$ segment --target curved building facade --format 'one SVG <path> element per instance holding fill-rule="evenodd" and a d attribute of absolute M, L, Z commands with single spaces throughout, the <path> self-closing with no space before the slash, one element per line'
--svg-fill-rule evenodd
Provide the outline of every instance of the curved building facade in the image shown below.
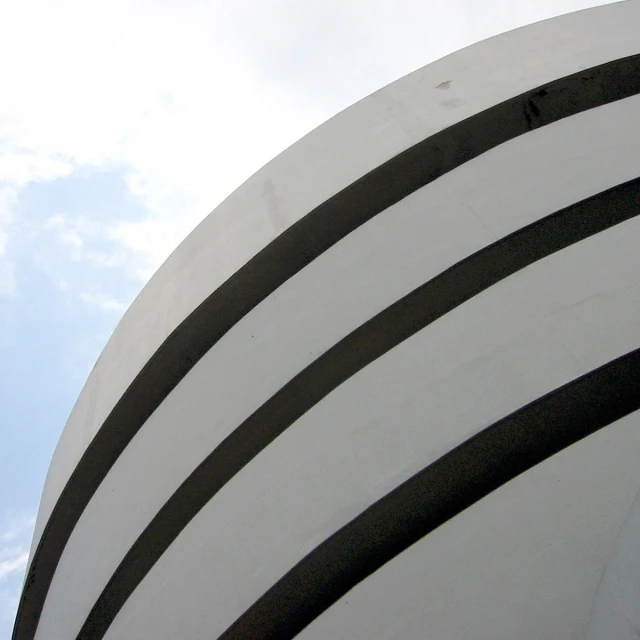
<path fill-rule="evenodd" d="M 60 439 L 44 490 L 13 640 L 324 639 L 632 639 L 640 624 L 640 219 L 640 2 L 632 0 L 541 22 L 474 45 L 410 74 L 339 114 L 268 164 L 225 201 L 175 251 L 128 310 L 93 369 Z"/>

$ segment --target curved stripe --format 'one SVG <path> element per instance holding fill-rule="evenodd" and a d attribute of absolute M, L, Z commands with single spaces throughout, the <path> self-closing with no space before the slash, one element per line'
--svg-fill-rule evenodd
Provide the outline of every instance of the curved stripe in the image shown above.
<path fill-rule="evenodd" d="M 640 214 L 640 177 L 570 206 L 511 234 L 465 259 L 413 291 L 355 330 L 322 355 L 284 386 L 246 420 L 215 449 L 177 489 L 134 543 L 94 605 L 77 638 L 83 640 L 102 638 L 118 612 L 163 553 L 193 518 L 228 481 L 300 417 L 351 376 L 429 324 L 484 290 L 521 269 L 570 245 Z"/>
<path fill-rule="evenodd" d="M 311 552 L 248 609 L 218 640 L 290 640 L 356 585 L 426 535 L 510 480 L 587 436 L 640 408 L 640 348 L 553 391 L 488 427 L 415 475 L 367 509 Z"/>
<path fill-rule="evenodd" d="M 13 640 L 32 640 L 54 572 L 72 531 L 97 488 L 124 449 L 151 414 L 207 351 L 229 330 L 273 291 L 341 239 L 379 213 L 425 185 L 473 158 L 526 132 L 584 111 L 640 93 L 640 54 L 581 71 L 515 97 L 458 123 L 422 141 L 373 170 L 319 206 L 280 235 L 198 306 L 166 339 L 132 382 L 87 448 L 60 495 L 40 539 L 28 571 L 18 610 L 13 636 Z"/>

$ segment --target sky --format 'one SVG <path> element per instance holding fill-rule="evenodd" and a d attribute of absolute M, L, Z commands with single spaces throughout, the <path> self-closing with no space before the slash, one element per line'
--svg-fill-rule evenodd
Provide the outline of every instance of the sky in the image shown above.
<path fill-rule="evenodd" d="M 575 0 L 192 0 L 0 0 L 0 640 L 10 637 L 42 487 L 55 444 L 90 369 L 127 306 L 168 254 L 216 205 L 267 161 L 337 112 L 401 76 L 468 44 L 527 23 L 606 2 Z"/>

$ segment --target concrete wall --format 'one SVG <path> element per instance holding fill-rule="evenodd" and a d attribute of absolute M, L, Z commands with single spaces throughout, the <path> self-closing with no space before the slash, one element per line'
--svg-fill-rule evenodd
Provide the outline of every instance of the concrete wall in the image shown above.
<path fill-rule="evenodd" d="M 45 486 L 15 640 L 93 638 L 304 637 L 633 638 L 634 626 L 621 610 L 638 584 L 628 559 L 639 536 L 631 508 L 640 486 L 640 385 L 640 278 L 640 2 L 632 0 L 539 23 L 461 50 L 390 85 L 332 119 L 263 168 L 207 218 L 164 264 L 123 318 L 84 387 L 59 443 Z M 423 507 L 439 513 L 428 526 L 398 497 L 398 521 L 409 518 L 401 536 L 388 543 L 382 517 L 374 515 L 425 470 L 444 484 Z M 374 551 L 365 558 L 357 544 L 342 557 L 339 540 L 367 520 Z M 498 452 L 486 444 L 508 415 L 511 432 Z M 309 606 L 286 599 L 287 589 L 308 595 Z M 446 458 L 456 471 L 453 480 L 438 470 Z M 529 406 L 540 412 L 537 422 L 523 418 Z"/>

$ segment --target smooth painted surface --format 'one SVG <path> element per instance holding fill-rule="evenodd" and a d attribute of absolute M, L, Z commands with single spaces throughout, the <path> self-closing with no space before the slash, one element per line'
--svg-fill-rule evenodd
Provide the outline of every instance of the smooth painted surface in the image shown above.
<path fill-rule="evenodd" d="M 640 487 L 627 514 L 616 538 L 613 550 L 604 567 L 592 608 L 586 636 L 587 640 L 608 640 L 612 638 L 618 638 L 622 640 L 630 640 L 640 637 Z"/>
<path fill-rule="evenodd" d="M 175 539 L 114 618 L 105 638 L 216 638 L 306 554 L 410 476 L 494 422 L 544 394 L 640 346 L 640 218 L 636 217 L 549 255 L 491 286 L 412 336 L 339 385 L 231 478 Z M 578 201 L 640 176 L 640 96 L 597 107 L 522 135 L 463 164 L 375 216 L 307 265 L 232 327 L 165 398 L 115 462 L 75 526 L 55 572 L 36 634 L 36 640 L 73 640 L 122 559 L 168 499 L 211 451 L 295 376 L 353 330 L 426 281 L 493 242 Z M 637 495 L 640 489 L 638 413 L 565 450 L 494 492 L 371 575 L 302 633 L 303 640 L 325 637 L 542 638 L 632 638 L 639 626 L 632 604 L 640 592 L 635 559 L 640 529 Z M 382 163 L 429 136 L 516 95 L 563 76 L 640 51 L 640 2 L 634 0 L 548 21 L 477 44 L 413 73 L 335 117 L 262 169 L 207 218 L 167 261 L 129 310 L 99 360 L 72 413 L 51 466 L 38 519 L 33 548 L 69 475 L 116 402 L 163 341 L 199 304 L 265 246 L 318 205 Z"/>
<path fill-rule="evenodd" d="M 482 293 L 394 349 L 349 380 L 312 409 L 228 483 L 192 521 L 156 565 L 117 617 L 106 638 L 147 637 L 162 632 L 163 637 L 199 637 L 206 632 L 216 637 L 281 576 L 316 545 L 402 481 L 484 427 L 560 385 L 638 346 L 640 321 L 640 253 L 636 250 L 640 222 L 637 218 L 552 255 Z M 188 589 L 193 595 L 176 609 L 170 604 Z"/>
<path fill-rule="evenodd" d="M 37 638 L 74 636 L 121 559 L 164 502 L 203 458 L 261 404 L 295 374 L 344 335 L 405 294 L 462 258 L 516 229 L 572 203 L 640 174 L 640 98 L 632 98 L 584 113 L 533 132 L 484 154 L 395 205 L 350 235 L 298 274 L 238 324 L 200 361 L 148 421 L 111 470 L 78 523 L 65 550 L 47 598 Z M 446 352 L 430 354 L 438 364 L 428 376 L 445 372 L 453 362 Z"/>
<path fill-rule="evenodd" d="M 621 526 L 640 485 L 640 414 L 634 413 L 578 443 L 513 480 L 421 540 L 349 592 L 298 636 L 299 640 L 403 640 L 409 638 L 427 638 L 431 640 L 511 640 L 515 638 L 537 640 L 584 640 L 593 600 L 607 559 L 615 546 Z M 595 636 L 604 640 L 631 640 L 638 636 L 610 628 L 607 634 Z"/>
<path fill-rule="evenodd" d="M 587 67 L 638 52 L 637 25 L 640 21 L 640 3 L 632 1 L 551 20 L 480 43 L 414 73 L 352 107 L 310 134 L 255 175 L 208 217 L 168 260 L 130 308 L 97 363 L 71 415 L 57 449 L 46 483 L 34 538 L 35 546 L 58 496 L 78 460 L 114 404 L 159 345 L 198 303 L 276 236 L 317 205 L 371 169 L 429 135 L 523 91 Z"/>

